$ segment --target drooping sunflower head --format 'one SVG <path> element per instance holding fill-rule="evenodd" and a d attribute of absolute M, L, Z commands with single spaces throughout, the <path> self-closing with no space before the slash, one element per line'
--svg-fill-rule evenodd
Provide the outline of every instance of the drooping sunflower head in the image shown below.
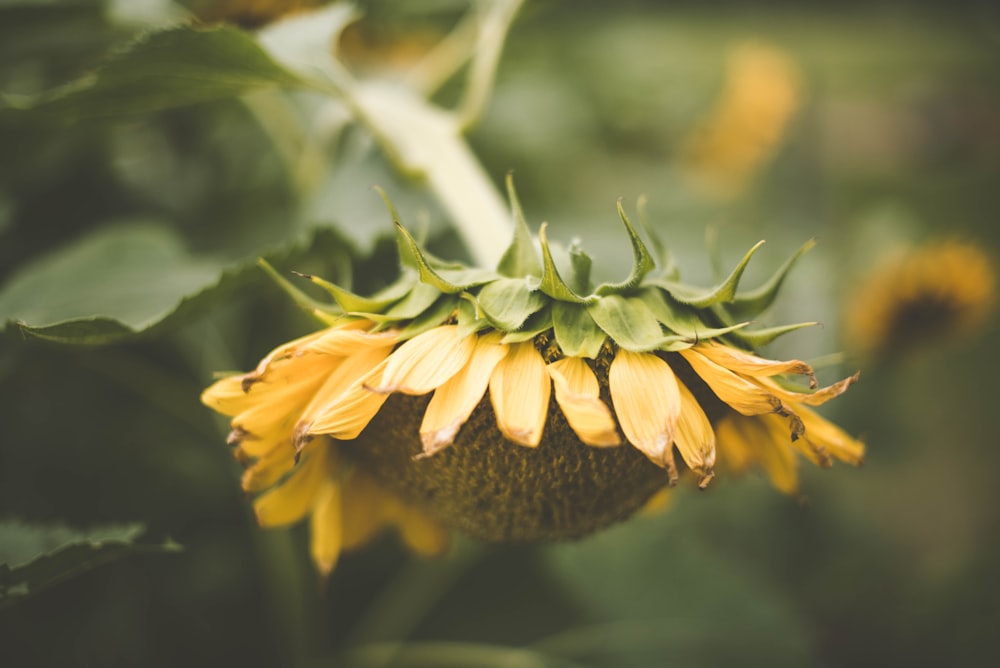
<path fill-rule="evenodd" d="M 878 356 L 888 356 L 909 352 L 924 345 L 966 336 L 974 332 L 984 324 L 995 304 L 997 276 L 994 262 L 979 246 L 966 242 L 946 240 L 926 244 L 890 259 L 865 279 L 850 302 L 850 310 L 846 313 L 847 338 L 853 348 L 863 353 Z"/>
<path fill-rule="evenodd" d="M 544 224 L 534 244 L 511 188 L 516 223 L 514 240 L 495 270 L 475 269 L 433 258 L 397 223 L 402 270 L 398 281 L 371 297 L 358 296 L 316 277 L 306 277 L 329 292 L 334 302 L 323 307 L 298 294 L 327 327 L 275 349 L 250 373 L 221 380 L 206 390 L 202 401 L 232 418 L 230 441 L 247 466 L 243 487 L 256 494 L 255 508 L 261 525 L 282 525 L 311 515 L 314 557 L 328 571 L 340 550 L 362 544 L 381 525 L 397 525 L 410 545 L 426 553 L 443 547 L 447 529 L 456 528 L 483 540 L 512 542 L 576 538 L 630 516 L 660 491 L 687 475 L 704 488 L 716 472 L 762 465 L 782 491 L 796 491 L 795 453 L 827 467 L 834 458 L 854 464 L 861 462 L 863 446 L 810 409 L 843 392 L 858 376 L 818 389 L 812 368 L 801 360 L 774 361 L 753 354 L 752 349 L 809 323 L 751 331 L 747 321 L 769 306 L 799 252 L 759 289 L 738 293 L 739 282 L 756 245 L 718 286 L 701 290 L 682 284 L 663 244 L 647 229 L 662 268 L 618 205 L 635 256 L 631 273 L 620 283 L 591 284 L 589 256 L 575 246 L 563 250 L 547 241 Z"/>

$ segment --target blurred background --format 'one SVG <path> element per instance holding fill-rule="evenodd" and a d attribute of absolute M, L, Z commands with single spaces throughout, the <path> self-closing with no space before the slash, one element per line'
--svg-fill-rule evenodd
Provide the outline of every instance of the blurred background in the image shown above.
<path fill-rule="evenodd" d="M 251 368 L 273 346 L 313 326 L 251 261 L 262 253 L 281 269 L 319 274 L 366 292 L 389 282 L 395 271 L 390 219 L 370 185 L 383 185 L 406 220 L 428 222 L 432 249 L 461 254 L 461 245 L 429 192 L 399 175 L 364 131 L 336 113 L 302 116 L 309 103 L 272 90 L 144 113 L 46 114 L 13 103 L 79 79 L 139 34 L 181 16 L 165 3 L 2 0 L 0 10 L 0 319 L 42 325 L 104 312 L 126 315 L 138 335 L 91 323 L 69 333 L 101 345 L 63 345 L 24 334 L 10 321 L 0 337 L 0 514 L 7 542 L 14 524 L 75 529 L 140 522 L 151 546 L 174 540 L 183 550 L 130 553 L 0 607 L 0 652 L 7 665 L 118 665 L 459 666 L 988 665 L 1000 658 L 994 635 L 1000 624 L 1000 502 L 994 378 L 1000 370 L 994 302 L 1000 207 L 1000 12 L 988 5 L 743 3 L 527 2 L 510 32 L 491 101 L 468 140 L 498 186 L 512 169 L 530 226 L 549 220 L 552 238 L 580 238 L 602 277 L 625 276 L 632 256 L 614 209 L 619 196 L 631 212 L 640 194 L 689 282 L 710 285 L 712 252 L 728 268 L 758 239 L 768 240 L 748 269 L 747 286 L 761 281 L 810 237 L 820 242 L 795 268 L 767 324 L 814 320 L 823 324 L 780 339 L 764 352 L 774 358 L 822 359 L 828 381 L 860 367 L 862 381 L 823 411 L 869 445 L 863 470 L 802 468 L 804 498 L 782 497 L 762 475 L 716 480 L 707 492 L 681 486 L 665 509 L 568 545 L 484 546 L 459 538 L 447 559 L 416 560 L 389 534 L 365 551 L 344 555 L 328 582 L 320 582 L 309 564 L 305 530 L 259 531 L 239 485 L 240 468 L 224 444 L 226 427 L 197 400 L 215 371 Z M 340 37 L 341 56 L 357 73 L 393 73 L 419 57 L 454 26 L 465 2 L 361 2 L 365 17 Z M 250 30 L 270 20 L 274 3 L 192 0 L 186 6 L 209 24 L 226 21 Z M 437 101 L 450 105 L 461 86 L 457 79 L 441 89 Z M 164 320 L 178 296 L 201 293 Z"/>

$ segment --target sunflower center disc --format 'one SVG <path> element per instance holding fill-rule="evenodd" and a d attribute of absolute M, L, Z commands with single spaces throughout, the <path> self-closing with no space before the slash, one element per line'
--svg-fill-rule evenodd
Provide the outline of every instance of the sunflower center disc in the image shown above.
<path fill-rule="evenodd" d="M 552 399 L 542 440 L 537 448 L 524 447 L 507 440 L 497 428 L 488 392 L 450 447 L 428 458 L 414 459 L 421 451 L 419 428 L 429 398 L 393 395 L 350 448 L 362 467 L 385 485 L 411 502 L 423 506 L 441 522 L 479 539 L 494 542 L 521 542 L 577 538 L 629 517 L 668 481 L 665 472 L 630 445 L 598 449 L 581 443 Z"/>

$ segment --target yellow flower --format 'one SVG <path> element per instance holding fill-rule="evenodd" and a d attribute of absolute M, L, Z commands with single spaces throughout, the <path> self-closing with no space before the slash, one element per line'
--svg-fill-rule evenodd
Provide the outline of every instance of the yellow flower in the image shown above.
<path fill-rule="evenodd" d="M 766 286 L 743 299 L 735 291 L 749 253 L 729 278 L 708 291 L 693 290 L 667 274 L 645 281 L 653 262 L 624 217 L 636 254 L 635 266 L 627 281 L 590 288 L 579 273 L 564 283 L 555 267 L 547 240 L 541 235 L 543 261 L 535 266 L 522 252 L 531 243 L 522 235 L 495 274 L 432 262 L 401 229 L 400 247 L 412 249 L 399 282 L 372 298 L 359 297 L 310 276 L 332 293 L 339 306 L 323 317 L 331 326 L 274 349 L 252 372 L 217 381 L 201 397 L 209 407 L 232 417 L 230 442 L 245 465 L 243 489 L 258 495 L 253 506 L 261 526 L 281 526 L 311 516 L 313 558 L 324 574 L 333 567 L 341 550 L 361 546 L 382 526 L 397 526 L 409 546 L 425 554 L 442 550 L 449 531 L 454 528 L 488 541 L 529 541 L 578 537 L 623 519 L 662 496 L 688 470 L 703 488 L 714 478 L 717 459 L 733 470 L 762 465 L 782 492 L 795 492 L 794 451 L 824 467 L 835 459 L 859 465 L 864 446 L 809 409 L 843 393 L 858 375 L 819 389 L 812 368 L 802 360 L 774 361 L 750 353 L 749 342 L 768 340 L 797 326 L 750 332 L 720 321 L 715 305 L 749 313 L 767 307 L 776 288 Z M 796 375 L 807 379 L 809 388 L 791 388 L 783 378 Z M 769 283 L 781 284 L 787 265 Z"/>
<path fill-rule="evenodd" d="M 693 132 L 682 152 L 685 165 L 696 180 L 719 195 L 734 195 L 741 191 L 760 166 L 772 156 L 780 142 L 786 127 L 800 105 L 800 73 L 794 61 L 783 51 L 773 46 L 759 43 L 745 43 L 734 49 L 729 57 L 723 91 L 715 107 Z"/>
<path fill-rule="evenodd" d="M 996 270 L 993 261 L 975 244 L 948 240 L 927 244 L 887 261 L 866 279 L 851 301 L 850 311 L 846 314 L 847 338 L 852 347 L 860 352 L 882 356 L 907 352 L 923 344 L 967 335 L 981 327 L 991 312 L 996 300 Z"/>

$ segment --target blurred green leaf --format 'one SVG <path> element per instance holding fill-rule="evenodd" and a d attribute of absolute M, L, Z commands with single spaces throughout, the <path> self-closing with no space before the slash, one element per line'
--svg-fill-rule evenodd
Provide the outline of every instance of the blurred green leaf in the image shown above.
<path fill-rule="evenodd" d="M 182 321 L 228 299 L 265 275 L 253 260 L 225 267 L 215 260 L 190 254 L 175 231 L 159 223 L 135 221 L 103 228 L 73 244 L 29 263 L 0 289 L 0 322 L 17 325 L 23 334 L 59 343 L 93 345 L 112 343 L 178 321 Z M 341 275 L 349 276 L 357 251 L 336 231 L 325 227 L 303 242 L 275 250 L 266 256 L 284 261 L 311 248 L 321 248 Z"/>
<path fill-rule="evenodd" d="M 71 245 L 35 260 L 16 273 L 0 292 L 0 320 L 17 323 L 24 332 L 55 341 L 79 343 L 103 343 L 150 328 L 176 310 L 182 300 L 218 280 L 219 272 L 215 264 L 189 255 L 175 232 L 161 223 L 135 221 L 103 228 Z"/>
<path fill-rule="evenodd" d="M 79 530 L 60 525 L 38 525 L 9 520 L 0 522 L 0 607 L 34 594 L 47 587 L 111 561 L 136 553 L 177 551 L 182 548 L 170 539 L 157 543 L 141 543 L 136 540 L 145 532 L 145 525 L 138 523 L 98 527 L 86 530 Z"/>
<path fill-rule="evenodd" d="M 33 108 L 70 119 L 120 116 L 146 113 L 237 96 L 258 89 L 279 86 L 292 87 L 305 85 L 300 79 L 273 61 L 249 33 L 230 27 L 205 28 L 185 26 L 147 34 L 111 56 L 93 73 L 37 98 L 8 96 L 4 101 L 10 106 Z"/>

